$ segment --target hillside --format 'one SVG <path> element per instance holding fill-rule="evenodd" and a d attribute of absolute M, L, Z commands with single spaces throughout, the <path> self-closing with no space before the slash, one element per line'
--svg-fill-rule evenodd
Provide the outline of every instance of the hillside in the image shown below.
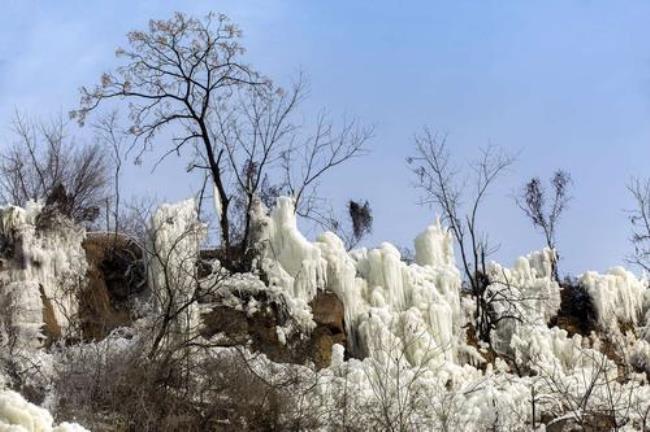
<path fill-rule="evenodd" d="M 5 207 L 1 209 L 2 267 L 0 274 L 0 355 L 0 425 L 13 431 L 85 430 L 66 423 L 52 430 L 52 423 L 74 420 L 89 430 L 392 430 L 644 430 L 650 406 L 650 346 L 645 329 L 650 302 L 646 281 L 619 267 L 604 274 L 588 271 L 572 282 L 560 285 L 552 277 L 553 252 L 547 249 L 518 259 L 511 268 L 489 263 L 489 295 L 494 298 L 491 340 L 480 340 L 473 325 L 474 300 L 461 281 L 450 233 L 439 222 L 428 227 L 415 240 L 414 262 L 406 263 L 392 244 L 347 252 L 340 238 L 328 231 L 310 242 L 298 231 L 291 199 L 282 197 L 270 212 L 259 202 L 253 213 L 256 253 L 252 272 L 236 273 L 222 266 L 215 253 L 199 250 L 206 229 L 198 222 L 193 200 L 163 206 L 151 217 L 144 242 L 109 233 L 88 233 L 47 206 Z"/>

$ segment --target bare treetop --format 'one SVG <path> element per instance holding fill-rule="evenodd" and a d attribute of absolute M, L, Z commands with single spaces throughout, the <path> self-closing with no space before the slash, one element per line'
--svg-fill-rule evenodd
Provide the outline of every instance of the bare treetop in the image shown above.
<path fill-rule="evenodd" d="M 556 258 L 553 265 L 553 272 L 555 279 L 559 281 L 559 275 L 557 262 L 556 239 L 556 226 L 562 214 L 566 208 L 570 200 L 568 193 L 568 189 L 571 183 L 571 178 L 568 172 L 558 169 L 550 180 L 553 190 L 552 200 L 549 207 L 546 201 L 547 195 L 546 191 L 540 179 L 537 177 L 532 178 L 524 187 L 522 192 L 516 198 L 516 202 L 519 207 L 531 221 L 535 227 L 541 230 L 544 234 L 546 242 L 546 246 L 554 251 Z"/>
<path fill-rule="evenodd" d="M 288 194 L 294 198 L 295 210 L 301 216 L 342 234 L 334 228 L 336 218 L 329 214 L 329 206 L 326 200 L 318 195 L 318 183 L 333 169 L 347 161 L 365 153 L 365 144 L 372 134 L 372 128 L 361 127 L 356 120 L 345 120 L 338 126 L 322 111 L 318 117 L 313 131 L 296 118 L 297 111 L 306 97 L 306 85 L 304 76 L 300 75 L 286 90 L 272 85 L 238 88 L 231 104 L 215 114 L 216 123 L 211 126 L 215 142 L 225 149 L 232 186 L 235 191 L 233 195 L 233 233 L 244 250 L 249 246 L 250 222 L 250 211 L 255 199 L 260 199 L 268 206 L 272 206 L 279 195 Z M 197 151 L 198 160 L 191 168 L 206 168 L 205 158 Z"/>
<path fill-rule="evenodd" d="M 416 155 L 408 158 L 407 161 L 417 178 L 415 185 L 425 193 L 421 203 L 431 205 L 437 208 L 443 221 L 449 224 L 456 237 L 461 241 L 465 238 L 465 230 L 476 231 L 477 225 L 477 219 L 479 208 L 490 186 L 502 172 L 514 163 L 514 158 L 496 147 L 489 146 L 481 151 L 480 158 L 468 165 L 474 174 L 472 183 L 474 187 L 467 198 L 469 207 L 467 216 L 461 215 L 462 200 L 468 181 L 460 168 L 453 165 L 446 138 L 425 128 L 423 133 L 415 136 Z"/>
<path fill-rule="evenodd" d="M 95 220 L 103 203 L 107 196 L 108 176 L 108 165 L 105 152 L 96 145 L 78 145 L 68 133 L 65 119 L 57 118 L 49 122 L 32 120 L 25 116 L 16 113 L 12 125 L 15 141 L 0 153 L 0 198 L 7 203 L 23 206 L 29 201 L 44 201 L 58 197 L 60 210 L 65 214 L 78 222 L 87 222 Z"/>
<path fill-rule="evenodd" d="M 212 13 L 200 20 L 177 12 L 170 20 L 151 20 L 147 31 L 133 31 L 128 34 L 129 47 L 117 49 L 116 56 L 125 60 L 125 64 L 101 76 L 100 84 L 91 89 L 82 87 L 80 108 L 70 114 L 83 124 L 88 114 L 104 101 L 113 99 L 128 100 L 130 126 L 126 127 L 134 137 L 133 145 L 142 140 L 144 151 L 159 132 L 169 126 L 175 126 L 173 144 L 164 154 L 163 158 L 179 151 L 189 143 L 200 149 L 219 195 L 222 212 L 220 220 L 222 240 L 227 249 L 230 245 L 230 227 L 227 213 L 231 198 L 230 192 L 226 190 L 223 155 L 226 150 L 216 143 L 208 125 L 215 121 L 214 116 L 232 95 L 235 88 L 248 85 L 267 84 L 254 70 L 240 62 L 239 56 L 244 52 L 239 42 L 241 32 L 225 15 Z"/>
<path fill-rule="evenodd" d="M 479 211 L 489 189 L 500 175 L 514 163 L 514 158 L 494 146 L 490 146 L 481 151 L 479 159 L 468 166 L 474 176 L 466 177 L 460 169 L 454 166 L 447 145 L 446 137 L 436 134 L 425 128 L 422 133 L 415 136 L 416 155 L 406 159 L 416 177 L 415 186 L 425 192 L 421 203 L 432 205 L 439 211 L 443 220 L 448 224 L 459 249 L 463 272 L 470 292 L 475 300 L 475 320 L 474 327 L 480 338 L 486 342 L 490 342 L 490 333 L 497 323 L 493 306 L 495 302 L 512 301 L 508 298 L 502 299 L 488 293 L 488 288 L 491 283 L 488 276 L 486 258 L 491 252 L 487 236 L 479 227 Z"/>
<path fill-rule="evenodd" d="M 297 137 L 282 154 L 282 163 L 285 175 L 285 186 L 289 194 L 294 197 L 297 214 L 314 222 L 323 227 L 339 233 L 338 226 L 339 222 L 318 192 L 319 182 L 334 168 L 354 158 L 359 157 L 367 153 L 366 143 L 373 137 L 374 128 L 361 125 L 356 119 L 344 119 L 338 128 L 325 112 L 321 110 L 312 133 Z"/>
<path fill-rule="evenodd" d="M 150 140 L 160 128 L 171 122 L 196 119 L 207 120 L 213 106 L 223 100 L 215 93 L 221 90 L 229 92 L 233 85 L 262 83 L 259 75 L 247 66 L 239 62 L 239 56 L 245 51 L 239 43 L 241 32 L 225 15 L 210 13 L 203 19 L 192 18 L 177 12 L 172 19 L 166 20 L 150 20 L 148 31 L 132 31 L 128 33 L 129 48 L 117 48 L 116 57 L 126 60 L 126 64 L 102 75 L 99 85 L 89 89 L 83 86 L 80 109 L 71 114 L 83 123 L 88 113 L 99 105 L 102 100 L 109 98 L 132 97 L 130 106 L 133 135 Z"/>
<path fill-rule="evenodd" d="M 629 219 L 632 225 L 633 229 L 631 240 L 634 248 L 634 253 L 628 259 L 628 261 L 639 266 L 645 271 L 650 272 L 650 180 L 641 180 L 635 177 L 627 187 L 634 199 L 636 208 L 629 212 Z"/>

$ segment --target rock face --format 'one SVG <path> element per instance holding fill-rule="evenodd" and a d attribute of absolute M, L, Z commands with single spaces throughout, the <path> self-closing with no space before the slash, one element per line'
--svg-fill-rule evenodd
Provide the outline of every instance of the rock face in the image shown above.
<path fill-rule="evenodd" d="M 313 318 L 317 325 L 311 336 L 312 348 L 311 355 L 317 367 L 325 367 L 330 366 L 333 344 L 339 344 L 345 347 L 347 342 L 344 319 L 345 313 L 343 304 L 340 300 L 334 293 L 320 291 L 310 304 L 313 314 Z"/>
<path fill-rule="evenodd" d="M 88 268 L 86 278 L 87 284 L 79 295 L 79 311 L 82 336 L 84 340 L 99 340 L 105 337 L 114 328 L 130 324 L 132 318 L 130 311 L 132 297 L 144 290 L 144 270 L 142 266 L 142 252 L 136 244 L 125 236 L 116 236 L 111 233 L 89 233 L 82 245 L 86 253 Z"/>
<path fill-rule="evenodd" d="M 311 361 L 319 368 L 327 367 L 330 363 L 333 344 L 347 345 L 344 317 L 344 305 L 334 293 L 320 290 L 310 303 L 315 327 L 308 335 L 298 331 L 285 337 L 281 329 L 289 324 L 288 314 L 281 304 L 270 301 L 265 292 L 256 293 L 254 301 L 262 305 L 254 314 L 228 306 L 217 306 L 203 316 L 202 336 L 210 337 L 220 333 L 226 336 L 227 344 L 240 344 L 251 343 L 253 349 L 265 354 L 274 361 L 290 363 L 305 364 Z M 124 236 L 115 237 L 112 233 L 89 233 L 83 243 L 88 265 L 85 288 L 79 293 L 79 312 L 81 332 L 83 340 L 101 340 L 117 327 L 130 325 L 133 317 L 131 309 L 134 297 L 144 290 L 144 269 L 140 267 L 142 252 L 134 243 Z"/>
<path fill-rule="evenodd" d="M 211 337 L 220 333 L 226 337 L 227 343 L 236 344 L 250 342 L 254 350 L 264 353 L 272 360 L 278 362 L 305 364 L 311 361 L 318 368 L 324 368 L 330 364 L 333 344 L 346 345 L 343 304 L 334 293 L 320 290 L 310 304 L 316 326 L 308 336 L 298 333 L 287 338 L 284 342 L 277 328 L 286 325 L 286 315 L 283 310 L 272 303 L 266 308 L 261 309 L 250 315 L 243 311 L 224 306 L 217 307 L 203 316 L 203 329 L 201 333 L 205 337 Z M 259 302 L 264 303 L 266 299 L 260 298 Z"/>

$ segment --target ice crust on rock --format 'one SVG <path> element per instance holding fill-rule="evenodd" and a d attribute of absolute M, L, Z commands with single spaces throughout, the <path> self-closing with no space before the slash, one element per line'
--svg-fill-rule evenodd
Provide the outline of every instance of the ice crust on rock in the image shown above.
<path fill-rule="evenodd" d="M 344 360 L 343 346 L 333 347 L 332 365 L 320 374 L 332 374 L 325 393 L 336 393 L 338 387 L 351 385 L 361 407 L 374 397 L 376 369 L 393 377 L 391 383 L 408 382 L 412 376 L 428 405 L 447 404 L 443 417 L 420 419 L 434 431 L 452 424 L 463 425 L 464 430 L 481 431 L 498 425 L 501 430 L 528 430 L 531 423 L 530 397 L 532 387 L 540 398 L 536 421 L 540 423 L 539 412 L 559 416 L 565 414 L 551 382 L 566 382 L 571 393 L 564 396 L 578 399 L 589 390 L 590 381 L 599 383 L 593 390 L 592 404 L 599 406 L 607 399 L 605 381 L 621 393 L 634 387 L 636 381 L 626 384 L 616 383 L 617 365 L 600 352 L 599 340 L 575 335 L 570 337 L 565 330 L 547 325 L 561 307 L 561 288 L 551 275 L 555 252 L 547 248 L 519 258 L 510 269 L 493 262 L 489 265 L 490 293 L 506 292 L 518 300 L 513 310 L 495 303 L 495 316 L 517 312 L 522 320 L 503 319 L 493 333 L 494 348 L 513 359 L 515 365 L 532 375 L 517 376 L 501 358 L 487 364 L 481 357 L 482 349 L 467 345 L 462 327 L 473 306 L 461 306 L 461 276 L 454 259 L 452 235 L 437 221 L 415 239 L 415 264 L 405 264 L 395 246 L 383 242 L 378 248 L 346 251 L 343 242 L 334 234 L 328 231 L 309 243 L 298 231 L 290 198 L 282 198 L 269 216 L 260 211 L 263 260 L 276 285 L 306 304 L 318 289 L 328 289 L 337 294 L 344 304 L 349 347 L 366 358 Z M 636 323 L 642 322 L 646 292 L 645 284 L 623 269 L 613 269 L 605 275 L 586 273 L 581 279 L 598 308 L 599 318 L 606 321 L 614 317 Z M 650 350 L 638 341 L 628 349 L 640 365 L 648 361 Z M 634 392 L 635 403 L 650 405 L 650 392 Z M 390 392 L 399 393 L 399 389 L 389 388 Z M 482 362 L 483 370 L 475 367 Z"/>
<path fill-rule="evenodd" d="M 567 416 L 566 405 L 592 392 L 584 412 L 603 410 L 611 392 L 628 395 L 632 404 L 641 410 L 650 407 L 650 391 L 643 376 L 632 375 L 626 383 L 617 381 L 618 366 L 601 352 L 602 344 L 595 336 L 571 336 L 564 330 L 547 324 L 559 311 L 561 287 L 552 279 L 553 250 L 545 249 L 520 258 L 509 268 L 493 263 L 489 264 L 490 294 L 505 292 L 519 300 L 510 306 L 495 304 L 496 317 L 518 312 L 522 320 L 503 319 L 493 333 L 492 348 L 504 356 L 489 361 L 487 344 L 469 345 L 464 330 L 473 304 L 462 290 L 461 274 L 455 262 L 452 235 L 437 220 L 415 239 L 415 263 L 404 262 L 398 249 L 386 242 L 375 248 L 347 251 L 341 238 L 328 231 L 310 241 L 299 232 L 291 198 L 281 198 L 270 213 L 259 203 L 252 212 L 262 274 L 230 274 L 215 261 L 212 274 L 200 284 L 219 284 L 220 303 L 253 314 L 263 305 L 255 296 L 263 291 L 267 300 L 282 302 L 298 327 L 276 327 L 279 339 L 287 339 L 295 331 L 310 331 L 314 326 L 309 303 L 320 289 L 333 291 L 344 304 L 348 346 L 333 345 L 331 366 L 316 372 L 304 366 L 274 363 L 260 355 L 250 355 L 251 367 L 270 382 L 288 368 L 304 376 L 311 387 L 301 403 L 334 413 L 344 393 L 349 400 L 349 410 L 365 415 L 376 406 L 378 387 L 393 399 L 409 392 L 417 399 L 407 401 L 427 408 L 414 414 L 422 430 L 530 430 L 532 419 L 530 401 L 532 389 L 539 402 L 535 416 L 539 425 L 542 416 Z M 51 283 L 72 271 L 85 271 L 85 261 L 81 260 L 83 233 L 62 225 L 46 239 L 33 235 L 40 206 L 34 205 L 26 209 L 2 208 L 0 233 L 21 238 L 27 263 L 46 261 L 46 270 L 14 267 L 0 273 L 0 303 L 10 298 L 26 308 L 19 320 L 26 336 L 40 331 L 43 306 L 38 286 L 45 283 L 52 294 L 58 288 Z M 147 259 L 149 280 L 158 308 L 169 300 L 165 295 L 165 281 L 173 280 L 179 304 L 190 300 L 196 286 L 196 264 L 205 229 L 198 221 L 194 201 L 162 206 L 151 219 Z M 602 275 L 588 271 L 579 279 L 596 306 L 600 325 L 611 339 L 618 338 L 626 356 L 640 371 L 650 371 L 650 344 L 632 333 L 615 333 L 609 324 L 618 321 L 644 328 L 650 300 L 645 281 L 620 267 Z M 0 431 L 83 431 L 80 427 L 66 424 L 53 428 L 51 415 L 11 392 L 0 390 Z M 177 324 L 180 332 L 197 326 L 199 308 L 195 304 Z M 642 420 L 632 411 L 626 430 Z M 557 383 L 565 383 L 563 399 L 558 399 Z M 389 416 L 396 415 L 393 405 L 386 407 Z M 91 344 L 65 349 L 93 349 Z M 364 359 L 346 358 L 348 353 Z"/>
<path fill-rule="evenodd" d="M 326 262 L 321 256 L 320 249 L 307 240 L 297 228 L 297 222 L 292 199 L 285 197 L 280 197 L 270 216 L 266 216 L 260 202 L 257 211 L 257 222 L 263 227 L 261 235 L 258 240 L 264 251 L 265 268 L 272 284 L 280 286 L 291 293 L 294 298 L 307 302 L 315 296 L 318 288 L 322 288 L 325 282 Z M 272 266 L 275 262 L 279 266 Z"/>
<path fill-rule="evenodd" d="M 600 326 L 607 327 L 618 322 L 625 323 L 637 324 L 644 309 L 644 302 L 646 294 L 646 282 L 637 278 L 634 274 L 622 267 L 614 267 L 604 274 L 599 274 L 592 271 L 586 272 L 580 278 L 578 282 L 584 286 L 591 297 L 597 313 Z"/>
<path fill-rule="evenodd" d="M 85 237 L 85 230 L 75 225 L 68 219 L 55 213 L 45 215 L 43 205 L 31 202 L 24 208 L 13 206 L 0 207 L 0 236 L 4 247 L 10 247 L 11 251 L 5 253 L 0 274 L 0 307 L 6 307 L 13 313 L 9 316 L 0 317 L 0 341 L 7 336 L 8 326 L 13 327 L 23 345 L 38 346 L 43 323 L 44 300 L 47 301 L 57 325 L 65 336 L 70 326 L 68 318 L 76 314 L 78 306 L 77 295 L 86 275 L 87 263 L 82 244 Z"/>
<path fill-rule="evenodd" d="M 408 265 L 402 261 L 399 251 L 388 242 L 371 250 L 361 249 L 348 254 L 341 239 L 331 232 L 322 233 L 312 244 L 298 231 L 292 199 L 285 197 L 279 199 L 276 206 L 267 217 L 263 208 L 258 207 L 256 220 L 260 229 L 259 241 L 263 252 L 263 266 L 272 284 L 280 287 L 305 306 L 316 294 L 318 289 L 328 289 L 338 295 L 345 307 L 345 318 L 348 334 L 352 335 L 352 349 L 371 354 L 379 346 L 387 347 L 397 343 L 403 346 L 406 338 L 414 339 L 409 348 L 411 360 L 417 363 L 425 358 L 423 351 L 437 352 L 433 357 L 449 359 L 454 357 L 461 324 L 460 297 L 460 275 L 453 262 L 453 245 L 451 236 L 438 223 L 419 236 L 416 244 L 417 264 Z"/>
<path fill-rule="evenodd" d="M 205 226 L 198 221 L 198 216 L 195 201 L 191 199 L 175 204 L 163 204 L 152 216 L 149 229 L 149 244 L 147 248 L 148 272 L 148 280 L 154 295 L 154 307 L 157 311 L 161 311 L 169 307 L 171 311 L 184 310 L 173 323 L 176 327 L 172 334 L 189 336 L 187 332 L 197 330 L 200 319 L 198 305 L 193 299 L 197 281 L 196 272 L 196 265 L 199 254 L 200 243 L 206 236 Z M 168 297 L 171 288 L 175 294 L 173 298 Z M 190 307 L 183 308 L 188 303 Z"/>

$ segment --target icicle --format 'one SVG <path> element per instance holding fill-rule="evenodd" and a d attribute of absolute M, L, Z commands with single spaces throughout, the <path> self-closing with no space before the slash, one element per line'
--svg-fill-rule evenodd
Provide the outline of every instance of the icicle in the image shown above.
<path fill-rule="evenodd" d="M 198 222 L 196 207 L 194 200 L 189 200 L 174 204 L 163 204 L 152 217 L 150 228 L 150 243 L 147 257 L 148 261 L 149 281 L 155 296 L 157 310 L 161 311 L 168 307 L 169 301 L 173 302 L 172 309 L 181 307 L 192 302 L 197 280 L 195 274 L 200 242 L 206 235 L 205 227 Z M 198 328 L 199 315 L 197 303 L 193 303 L 176 322 L 177 334 L 189 336 Z M 175 296 L 171 299 L 168 294 L 169 289 L 174 290 Z"/>
<path fill-rule="evenodd" d="M 222 210 L 221 200 L 221 196 L 217 186 L 215 182 L 214 181 L 212 182 L 213 188 L 213 203 L 215 212 L 216 222 L 219 223 L 221 218 Z"/>
<path fill-rule="evenodd" d="M 448 230 L 443 229 L 439 217 L 433 225 L 429 226 L 425 231 L 416 237 L 415 242 L 415 260 L 418 265 L 422 266 L 429 265 L 435 267 L 447 265 L 454 265 L 453 238 L 451 234 Z"/>

